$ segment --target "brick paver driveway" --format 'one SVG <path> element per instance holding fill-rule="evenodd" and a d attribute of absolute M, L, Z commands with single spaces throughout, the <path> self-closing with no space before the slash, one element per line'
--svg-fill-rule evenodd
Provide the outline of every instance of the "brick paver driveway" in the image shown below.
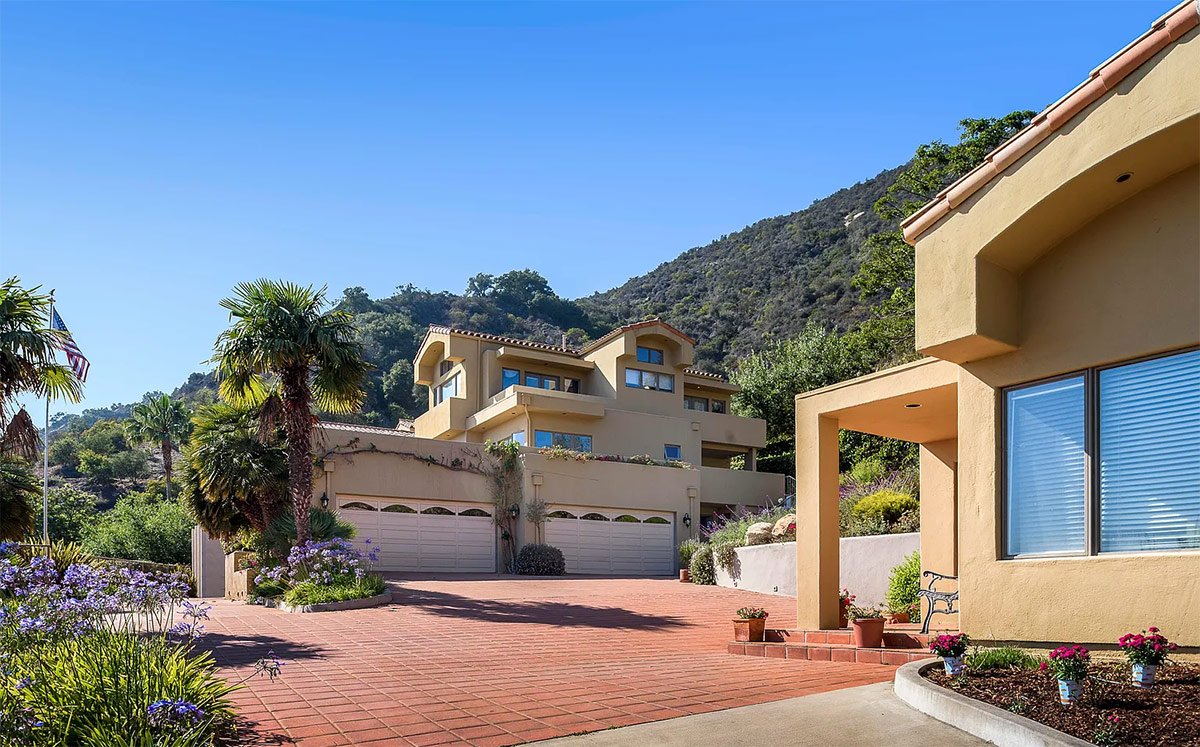
<path fill-rule="evenodd" d="M 773 627 L 794 626 L 794 600 L 660 579 L 563 578 L 553 579 L 414 577 L 396 582 L 393 605 L 368 610 L 300 615 L 224 601 L 215 603 L 205 640 L 228 675 L 243 673 L 270 647 L 286 661 L 283 676 L 273 682 L 257 678 L 235 696 L 242 714 L 254 722 L 265 743 L 296 742 L 307 747 L 326 745 L 505 745 L 764 702 L 891 679 L 895 668 L 876 665 L 771 659 L 726 654 L 733 611 L 743 605 L 765 606 Z"/>

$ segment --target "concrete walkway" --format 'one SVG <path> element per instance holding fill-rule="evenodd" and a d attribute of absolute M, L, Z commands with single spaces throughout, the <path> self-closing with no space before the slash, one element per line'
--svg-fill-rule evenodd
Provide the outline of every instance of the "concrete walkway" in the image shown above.
<path fill-rule="evenodd" d="M 904 704 L 892 694 L 891 682 L 868 685 L 778 701 L 539 742 L 538 747 L 691 747 L 697 745 L 722 745 L 745 744 L 761 747 L 852 747 L 886 745 L 890 747 L 986 747 L 989 743 L 924 715 Z"/>

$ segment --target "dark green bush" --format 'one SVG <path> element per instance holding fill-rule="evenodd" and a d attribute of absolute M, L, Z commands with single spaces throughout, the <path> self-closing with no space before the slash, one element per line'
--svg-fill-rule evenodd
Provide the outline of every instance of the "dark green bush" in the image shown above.
<path fill-rule="evenodd" d="M 565 575 L 566 571 L 565 559 L 561 550 L 550 545 L 533 543 L 522 546 L 518 553 L 514 564 L 516 573 L 520 575 L 553 576 Z"/>
<path fill-rule="evenodd" d="M 253 549 L 263 555 L 281 558 L 285 558 L 297 537 L 294 514 L 290 507 L 279 516 L 260 534 L 252 537 Z M 310 511 L 310 533 L 312 541 L 322 541 L 336 538 L 351 539 L 355 536 L 355 526 L 342 519 L 335 511 L 314 507 Z"/>
<path fill-rule="evenodd" d="M 692 583 L 702 585 L 715 585 L 715 574 L 713 552 L 711 546 L 705 545 L 694 552 L 689 567 Z"/>
<path fill-rule="evenodd" d="M 920 588 L 920 582 L 921 564 L 919 551 L 915 551 L 890 570 L 889 587 L 884 600 L 888 610 L 893 613 L 908 613 L 915 616 L 919 611 L 918 598 L 917 592 Z"/>
<path fill-rule="evenodd" d="M 329 585 L 306 582 L 302 582 L 284 592 L 283 599 L 286 603 L 298 606 L 303 605 L 322 604 L 369 598 L 383 593 L 386 587 L 385 582 L 377 575 L 369 574 L 361 579 Z"/>
<path fill-rule="evenodd" d="M 158 501 L 142 493 L 131 493 L 120 498 L 112 509 L 103 513 L 85 530 L 82 545 L 87 552 L 100 556 L 169 564 L 189 563 L 191 559 L 191 528 L 194 524 L 182 504 L 176 501 Z"/>
<path fill-rule="evenodd" d="M 266 598 L 272 598 L 277 597 L 285 593 L 288 589 L 287 584 L 282 581 L 277 581 L 266 579 L 255 585 L 253 594 L 256 596 Z"/>
<path fill-rule="evenodd" d="M 679 544 L 678 551 L 681 568 L 689 568 L 692 557 L 696 550 L 705 545 L 705 543 L 696 539 L 687 539 Z"/>

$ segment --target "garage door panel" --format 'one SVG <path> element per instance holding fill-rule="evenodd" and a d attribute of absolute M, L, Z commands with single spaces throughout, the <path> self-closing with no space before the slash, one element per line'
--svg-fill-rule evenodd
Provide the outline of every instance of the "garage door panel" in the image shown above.
<path fill-rule="evenodd" d="M 574 516 L 597 515 L 606 517 L 608 521 L 561 518 L 551 518 L 545 525 L 546 542 L 562 550 L 569 573 L 648 575 L 670 575 L 674 568 L 674 532 L 673 515 L 659 512 L 631 511 L 564 505 L 553 505 L 551 511 L 564 511 Z M 634 517 L 639 521 L 615 521 L 620 516 Z M 645 519 L 652 517 L 669 523 L 646 523 Z"/>
<path fill-rule="evenodd" d="M 355 546 L 364 553 L 372 549 L 377 550 L 380 557 L 374 568 L 385 571 L 450 571 L 495 572 L 495 534 L 491 517 L 491 505 L 479 504 L 379 499 L 347 495 L 338 500 L 341 515 L 356 528 Z M 460 511 L 484 512 L 486 516 L 459 516 Z M 355 510 L 346 504 L 359 504 L 376 510 Z M 432 507 L 439 509 L 436 513 L 420 513 Z"/>

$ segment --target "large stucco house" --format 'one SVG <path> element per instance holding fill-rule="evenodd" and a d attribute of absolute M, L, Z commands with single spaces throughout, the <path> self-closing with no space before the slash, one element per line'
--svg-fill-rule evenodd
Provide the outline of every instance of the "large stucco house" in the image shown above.
<path fill-rule="evenodd" d="M 694 369 L 694 340 L 666 323 L 653 320 L 623 326 L 578 349 L 437 326 L 431 326 L 414 361 L 414 379 L 429 388 L 429 411 L 395 429 L 325 423 L 318 427 L 326 471 L 317 486 L 317 497 L 359 526 L 359 542 L 369 537 L 382 551 L 380 568 L 391 571 L 496 571 L 497 540 L 489 481 L 469 468 L 480 461 L 484 442 L 511 440 L 520 443 L 525 500 L 540 499 L 553 511 L 540 539 L 527 521 L 517 521 L 516 544 L 540 540 L 563 549 L 569 573 L 671 574 L 676 568 L 675 545 L 697 533 L 704 516 L 732 505 L 758 505 L 783 497 L 784 476 L 755 471 L 755 452 L 766 444 L 765 421 L 732 415 L 729 397 L 739 389 L 721 377 Z M 620 461 L 581 461 L 544 454 L 539 450 L 556 445 L 572 451 L 619 457 L 647 456 L 658 464 L 637 464 Z"/>
<path fill-rule="evenodd" d="M 1041 642 L 1114 642 L 1119 635 L 1155 624 L 1183 645 L 1200 646 L 1200 70 L 1197 2 L 1180 4 L 967 174 L 902 224 L 906 240 L 916 248 L 916 346 L 926 359 L 797 396 L 798 608 L 801 627 L 836 628 L 838 613 L 838 430 L 852 429 L 921 443 L 921 560 L 925 569 L 959 577 L 959 627 L 976 638 Z"/>

